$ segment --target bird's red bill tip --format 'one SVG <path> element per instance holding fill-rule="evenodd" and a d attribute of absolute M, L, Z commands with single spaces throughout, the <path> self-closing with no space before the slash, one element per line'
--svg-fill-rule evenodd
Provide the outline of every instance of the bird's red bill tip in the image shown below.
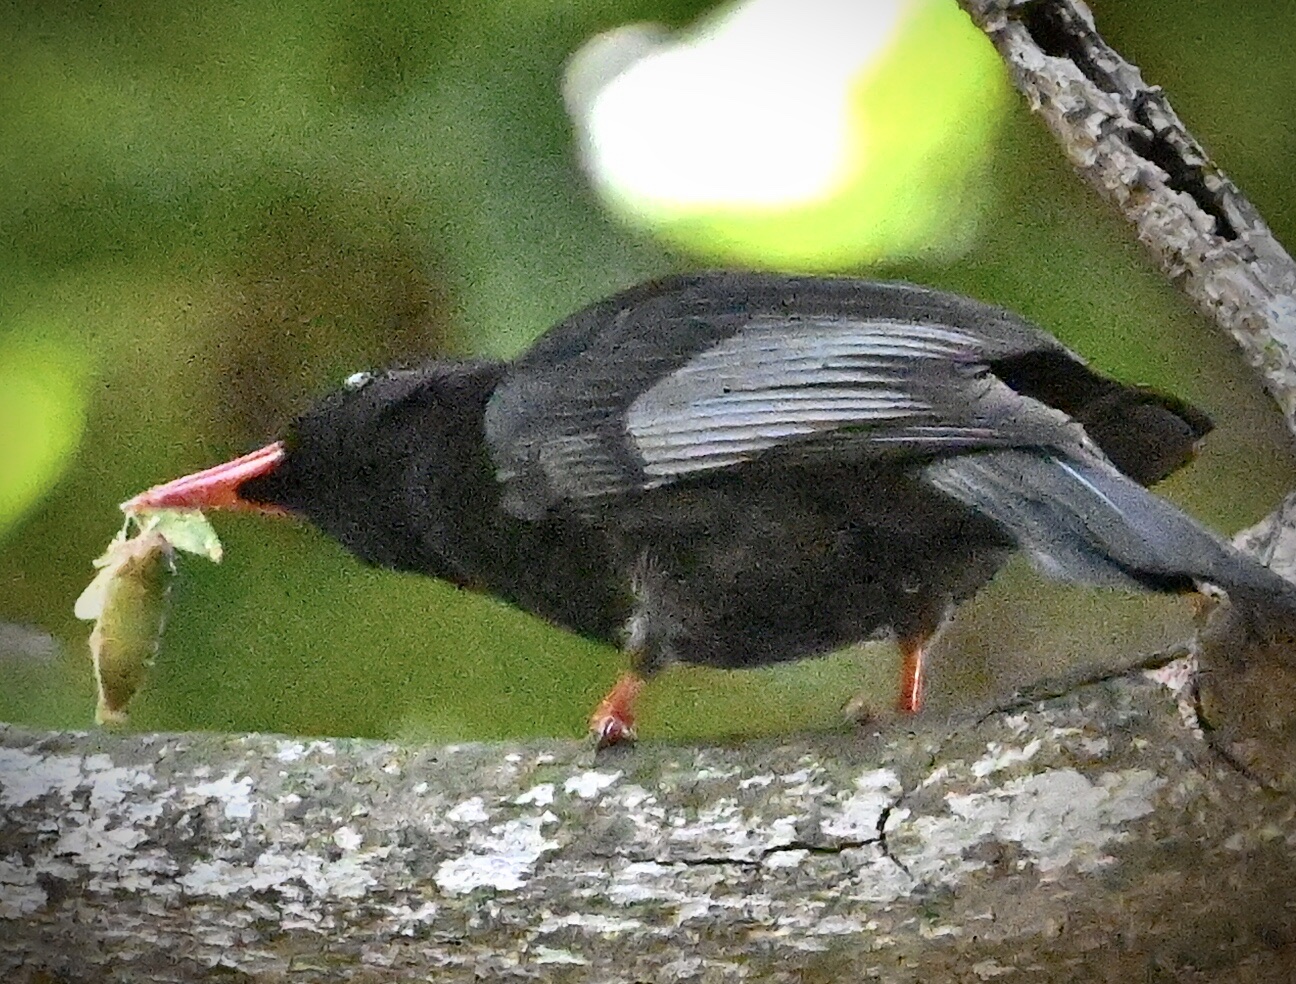
<path fill-rule="evenodd" d="M 282 442 L 275 442 L 262 448 L 225 463 L 155 486 L 123 503 L 120 508 L 128 514 L 153 509 L 261 509 L 240 497 L 238 489 L 245 481 L 271 473 L 285 457 L 285 449 Z"/>

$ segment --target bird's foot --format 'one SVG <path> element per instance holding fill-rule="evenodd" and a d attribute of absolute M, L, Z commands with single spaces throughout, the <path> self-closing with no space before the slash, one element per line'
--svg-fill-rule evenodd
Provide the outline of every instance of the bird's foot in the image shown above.
<path fill-rule="evenodd" d="M 597 750 L 624 744 L 632 744 L 637 738 L 632 722 L 611 713 L 601 713 L 596 711 L 590 722 L 590 730 L 595 739 Z"/>
<path fill-rule="evenodd" d="M 599 750 L 620 744 L 633 743 L 636 738 L 634 727 L 634 702 L 644 683 L 643 678 L 633 673 L 625 673 L 597 706 L 590 718 L 590 730 L 596 741 L 596 746 Z"/>

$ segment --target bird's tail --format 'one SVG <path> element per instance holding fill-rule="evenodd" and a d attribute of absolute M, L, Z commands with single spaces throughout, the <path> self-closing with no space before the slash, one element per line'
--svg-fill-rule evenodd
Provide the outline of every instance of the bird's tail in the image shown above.
<path fill-rule="evenodd" d="M 1169 503 L 1151 493 L 1101 458 L 1010 449 L 953 457 L 934 462 L 923 471 L 927 481 L 1001 525 L 1044 574 L 1065 581 L 1165 592 L 1189 591 L 1204 581 L 1224 589 L 1234 603 L 1263 614 L 1272 614 L 1296 623 L 1296 586 L 1230 545 Z"/>

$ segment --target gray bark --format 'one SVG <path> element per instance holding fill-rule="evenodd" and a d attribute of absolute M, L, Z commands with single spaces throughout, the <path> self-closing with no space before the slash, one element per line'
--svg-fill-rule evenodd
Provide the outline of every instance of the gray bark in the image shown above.
<path fill-rule="evenodd" d="M 1296 691 L 1288 641 L 1256 640 L 1222 608 L 1185 659 L 1158 672 L 1186 683 L 1177 697 L 1140 673 L 1061 689 L 1057 698 L 874 734 L 804 736 L 725 749 L 646 745 L 594 759 L 588 747 L 569 743 L 414 748 L 362 741 L 302 741 L 268 736 L 46 735 L 0 728 L 0 978 L 25 982 L 433 980 L 672 981 L 1289 981 L 1296 978 Z M 1172 279 L 1237 339 L 1296 431 L 1296 269 L 1250 205 L 1191 138 L 1162 95 L 1101 41 L 1083 5 L 1065 0 L 960 0 L 1001 51 L 1016 81 L 1082 173 L 1131 221 Z M 1282 562 L 1296 553 L 1288 507 L 1246 538 L 1247 546 Z M 1205 664 L 1199 697 L 1191 672 L 1194 657 Z"/>
<path fill-rule="evenodd" d="M 648 744 L 594 758 L 586 746 L 564 742 L 412 748 L 374 742 L 209 735 L 43 735 L 0 729 L 0 979 L 23 981 L 706 981 L 1229 980 L 1285 981 L 1296 967 L 1296 802 L 1267 794 L 1210 749 L 1166 687 L 1138 675 L 1080 687 L 1053 701 L 876 735 L 821 735 L 711 749 Z"/>

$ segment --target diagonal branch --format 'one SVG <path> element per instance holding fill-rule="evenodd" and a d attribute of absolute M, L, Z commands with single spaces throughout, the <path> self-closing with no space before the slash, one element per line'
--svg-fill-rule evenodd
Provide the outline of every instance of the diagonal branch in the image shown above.
<path fill-rule="evenodd" d="M 1058 140 L 1071 163 L 1131 225 L 1165 272 L 1203 311 L 1234 338 L 1283 413 L 1289 429 L 1296 435 L 1296 263 L 1274 236 L 1257 211 L 1184 126 L 1161 89 L 1144 81 L 1138 69 L 1103 41 L 1088 9 L 1080 0 L 958 0 L 1000 52 L 1015 84 Z"/>

